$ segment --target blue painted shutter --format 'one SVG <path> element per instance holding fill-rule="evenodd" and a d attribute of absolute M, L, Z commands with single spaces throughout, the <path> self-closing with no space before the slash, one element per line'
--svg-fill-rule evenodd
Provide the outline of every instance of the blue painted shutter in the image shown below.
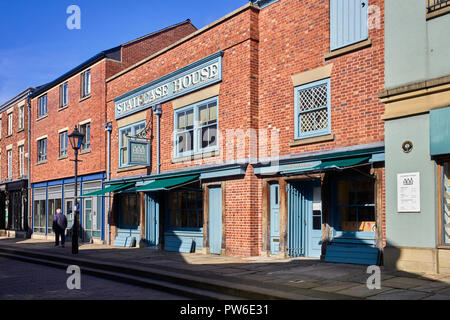
<path fill-rule="evenodd" d="M 368 39 L 368 12 L 369 0 L 330 0 L 330 51 L 334 50 L 362 41 Z"/>
<path fill-rule="evenodd" d="M 210 187 L 209 190 L 209 237 L 210 253 L 215 254 L 221 254 L 222 236 L 222 191 L 221 187 Z"/>

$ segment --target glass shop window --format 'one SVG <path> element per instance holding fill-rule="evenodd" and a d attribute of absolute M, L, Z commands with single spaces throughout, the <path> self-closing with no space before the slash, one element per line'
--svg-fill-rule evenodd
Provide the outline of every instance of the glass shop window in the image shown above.
<path fill-rule="evenodd" d="M 341 231 L 364 232 L 375 232 L 376 223 L 375 214 L 375 203 L 374 180 L 370 178 L 361 178 L 359 179 L 351 179 L 339 180 L 337 183 L 337 207 L 339 224 L 337 228 Z"/>
<path fill-rule="evenodd" d="M 170 229 L 198 229 L 203 227 L 203 191 L 176 191 L 169 193 L 168 200 L 169 203 L 168 207 L 170 223 Z"/>
<path fill-rule="evenodd" d="M 139 194 L 125 194 L 121 196 L 121 209 L 122 225 L 130 227 L 139 227 L 140 223 L 140 199 Z"/>
<path fill-rule="evenodd" d="M 33 227 L 33 231 L 37 233 L 45 233 L 46 221 L 45 222 L 46 214 L 46 206 L 45 208 L 46 201 L 44 200 L 35 200 L 33 204 L 33 214 L 34 218 Z"/>
<path fill-rule="evenodd" d="M 61 209 L 62 211 L 62 200 L 60 199 L 49 199 L 48 202 L 48 222 L 47 226 L 48 230 L 48 234 L 52 232 L 52 226 L 54 218 L 57 209 Z"/>

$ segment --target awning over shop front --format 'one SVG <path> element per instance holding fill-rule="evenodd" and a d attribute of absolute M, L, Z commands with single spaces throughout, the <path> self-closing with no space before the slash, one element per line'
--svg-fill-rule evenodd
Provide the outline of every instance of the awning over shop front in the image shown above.
<path fill-rule="evenodd" d="M 367 157 L 357 157 L 344 159 L 340 159 L 324 160 L 319 164 L 312 167 L 297 168 L 281 171 L 281 174 L 297 174 L 309 172 L 320 171 L 331 169 L 342 169 L 355 166 L 366 163 L 372 158 L 365 156 Z"/>
<path fill-rule="evenodd" d="M 82 195 L 79 197 L 87 197 L 102 196 L 108 193 L 112 192 L 116 192 L 124 190 L 127 188 L 129 188 L 135 185 L 135 183 L 128 183 L 124 184 L 120 184 L 112 185 L 104 189 L 95 191 L 93 192 Z"/>
<path fill-rule="evenodd" d="M 198 180 L 200 175 L 192 175 L 170 178 L 156 180 L 152 182 L 142 186 L 128 190 L 126 192 L 143 192 L 156 191 L 169 190 Z"/>

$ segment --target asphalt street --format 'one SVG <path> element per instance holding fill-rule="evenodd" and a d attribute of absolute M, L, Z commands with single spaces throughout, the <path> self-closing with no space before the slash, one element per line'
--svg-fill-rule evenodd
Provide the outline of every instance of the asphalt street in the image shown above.
<path fill-rule="evenodd" d="M 67 274 L 65 270 L 13 260 L 0 257 L 0 300 L 112 300 L 185 300 L 186 298 L 167 293 L 160 291 L 149 289 L 86 275 L 81 274 L 81 289 L 68 290 L 67 281 L 71 275 Z"/>

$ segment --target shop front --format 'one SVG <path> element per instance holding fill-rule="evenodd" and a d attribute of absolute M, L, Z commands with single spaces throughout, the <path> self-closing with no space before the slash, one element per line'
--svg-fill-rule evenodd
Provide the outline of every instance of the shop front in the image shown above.
<path fill-rule="evenodd" d="M 26 232 L 28 229 L 28 219 L 27 202 L 28 204 L 27 188 L 28 184 L 27 180 L 17 180 L 19 181 L 8 182 L 0 186 L 0 229 L 17 232 Z"/>
<path fill-rule="evenodd" d="M 32 184 L 32 196 L 33 234 L 33 238 L 51 238 L 54 236 L 52 228 L 53 220 L 57 210 L 60 209 L 66 215 L 68 222 L 67 230 L 68 240 L 70 240 L 74 218 L 75 202 L 75 181 L 73 178 L 65 179 Z M 104 174 L 97 174 L 93 175 L 85 176 L 79 178 L 77 194 L 80 206 L 80 224 L 81 232 L 80 236 L 83 242 L 100 242 L 104 240 L 104 206 L 103 199 L 92 196 L 87 197 L 82 195 L 103 189 Z"/>
<path fill-rule="evenodd" d="M 382 224 L 383 218 L 381 190 L 383 182 L 383 147 L 378 148 L 343 152 L 333 154 L 325 154 L 308 159 L 281 161 L 278 166 L 268 167 L 258 166 L 254 172 L 263 179 L 265 188 L 264 206 L 266 213 L 263 241 L 263 249 L 271 255 L 279 255 L 293 257 L 321 258 L 326 261 L 365 264 L 379 264 L 383 241 Z"/>

